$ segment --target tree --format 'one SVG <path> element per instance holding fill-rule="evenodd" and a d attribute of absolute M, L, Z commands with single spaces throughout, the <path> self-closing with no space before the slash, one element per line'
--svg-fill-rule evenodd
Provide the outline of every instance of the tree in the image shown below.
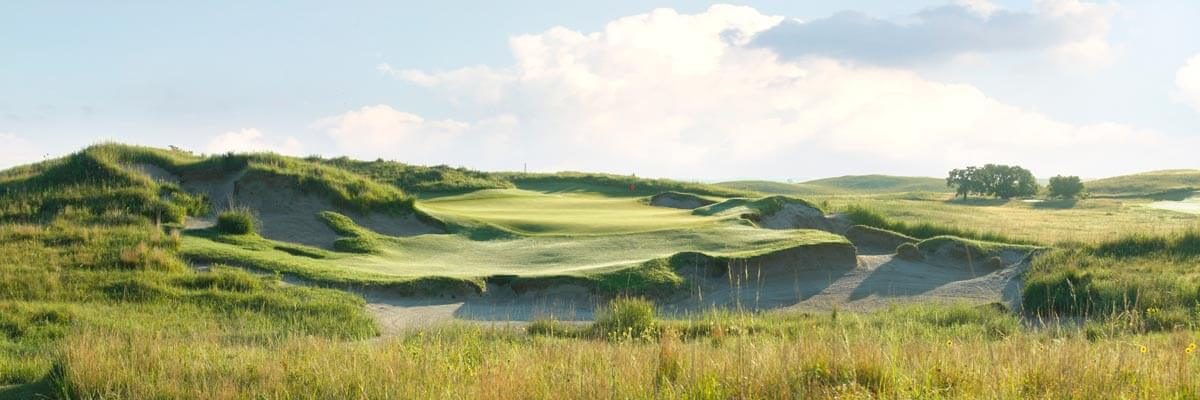
<path fill-rule="evenodd" d="M 1063 176 L 1060 175 L 1050 178 L 1048 186 L 1049 197 L 1073 198 L 1084 192 L 1084 186 L 1081 180 L 1078 176 Z"/>
<path fill-rule="evenodd" d="M 948 186 L 956 187 L 956 195 L 961 196 L 965 199 L 970 193 L 993 196 L 1006 199 L 1014 197 L 1031 196 L 1037 193 L 1038 187 L 1036 180 L 1031 172 L 1019 166 L 988 164 L 981 168 L 973 167 L 967 167 L 963 169 L 955 169 L 950 171 L 947 180 Z"/>
<path fill-rule="evenodd" d="M 962 169 L 954 169 L 950 171 L 946 181 L 948 187 L 956 187 L 956 196 L 961 196 L 964 200 L 972 193 L 976 193 L 980 194 L 984 193 L 982 183 L 979 174 L 979 170 L 973 166 Z"/>

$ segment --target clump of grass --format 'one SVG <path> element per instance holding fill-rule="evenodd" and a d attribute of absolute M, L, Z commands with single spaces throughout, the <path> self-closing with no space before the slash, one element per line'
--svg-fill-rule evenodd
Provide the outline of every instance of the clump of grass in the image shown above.
<path fill-rule="evenodd" d="M 341 252 L 365 254 L 377 252 L 379 249 L 378 244 L 374 239 L 363 237 L 343 237 L 335 240 L 333 244 L 334 250 Z"/>
<path fill-rule="evenodd" d="M 218 215 L 216 227 L 219 232 L 227 234 L 239 235 L 248 234 L 256 232 L 257 220 L 252 211 L 246 208 L 234 208 L 223 212 Z"/>
<path fill-rule="evenodd" d="M 379 235 L 358 225 L 350 218 L 342 214 L 331 211 L 325 211 L 318 214 L 319 218 L 331 229 L 343 237 L 336 239 L 333 245 L 336 251 L 351 253 L 374 253 L 379 251 Z"/>
<path fill-rule="evenodd" d="M 656 322 L 655 309 L 653 303 L 646 299 L 630 297 L 619 297 L 610 301 L 600 312 L 592 326 L 593 332 L 614 339 L 631 339 L 649 337 L 655 334 Z"/>

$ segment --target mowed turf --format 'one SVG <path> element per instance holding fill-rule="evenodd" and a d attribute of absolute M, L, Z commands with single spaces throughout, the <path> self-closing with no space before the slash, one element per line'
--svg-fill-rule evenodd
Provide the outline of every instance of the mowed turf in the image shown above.
<path fill-rule="evenodd" d="M 494 189 L 479 191 L 457 196 L 439 198 L 421 202 L 421 208 L 444 220 L 482 222 L 527 235 L 585 235 L 631 233 L 671 229 L 696 228 L 721 224 L 722 220 L 692 215 L 690 210 L 647 206 L 643 197 L 621 197 L 583 192 L 559 193 L 547 193 L 516 189 Z"/>
<path fill-rule="evenodd" d="M 194 235 L 186 237 L 183 244 L 185 254 L 219 260 L 238 261 L 328 281 L 384 282 L 431 276 L 469 278 L 503 274 L 530 276 L 559 275 L 587 275 L 636 266 L 645 261 L 687 251 L 729 256 L 749 255 L 807 244 L 845 242 L 843 237 L 815 230 L 771 230 L 756 228 L 737 218 L 697 216 L 686 210 L 649 206 L 639 197 L 620 197 L 594 193 L 545 193 L 522 190 L 489 190 L 419 202 L 418 207 L 439 218 L 458 224 L 489 224 L 514 233 L 484 240 L 473 238 L 471 232 L 381 238 L 377 253 L 361 255 L 337 254 L 327 258 L 298 256 L 266 246 L 249 246 L 225 243 Z"/>

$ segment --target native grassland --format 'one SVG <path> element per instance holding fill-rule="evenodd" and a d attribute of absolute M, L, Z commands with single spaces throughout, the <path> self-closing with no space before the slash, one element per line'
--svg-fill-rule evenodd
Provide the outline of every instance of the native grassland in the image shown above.
<path fill-rule="evenodd" d="M 771 201 L 734 201 L 735 213 L 698 213 L 643 205 L 644 198 L 667 189 L 726 198 L 743 193 L 706 185 L 595 174 L 489 174 L 443 167 L 419 168 L 392 163 L 290 158 L 272 155 L 198 156 L 182 152 L 103 144 L 61 159 L 0 172 L 0 398 L 114 399 L 118 398 L 273 399 L 308 398 L 697 398 L 1195 398 L 1199 396 L 1200 234 L 1190 230 L 1196 217 L 1140 207 L 1147 199 L 1086 199 L 1074 203 L 950 202 L 941 195 L 890 194 L 821 196 L 808 199 L 864 223 L 924 238 L 950 234 L 974 240 L 940 238 L 983 248 L 995 241 L 1045 246 L 1026 274 L 1022 314 L 996 306 L 938 305 L 895 307 L 868 313 L 790 311 L 754 314 L 736 309 L 662 318 L 647 301 L 620 299 L 588 325 L 545 320 L 517 326 L 452 325 L 384 336 L 357 293 L 284 284 L 281 273 L 325 283 L 400 284 L 392 289 L 444 290 L 494 273 L 586 277 L 596 289 L 627 294 L 633 281 L 648 295 L 684 284 L 660 258 L 686 249 L 740 256 L 800 244 L 845 240 L 816 231 L 772 231 L 752 227 L 734 214 L 772 209 Z M 349 244 L 331 250 L 269 240 L 253 232 L 254 218 L 231 216 L 227 227 L 180 232 L 182 219 L 213 213 L 211 200 L 128 167 L 148 163 L 179 176 L 238 171 L 278 176 L 349 209 L 401 214 L 419 212 L 446 222 L 449 234 L 388 238 L 365 229 L 343 214 L 318 215 Z"/>

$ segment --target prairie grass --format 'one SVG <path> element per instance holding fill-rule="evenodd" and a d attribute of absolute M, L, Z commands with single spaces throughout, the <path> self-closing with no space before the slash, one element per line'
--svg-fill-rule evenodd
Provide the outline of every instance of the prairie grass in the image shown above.
<path fill-rule="evenodd" d="M 1087 337 L 1080 329 L 1020 330 L 1014 316 L 997 311 L 959 306 L 946 308 L 899 309 L 872 314 L 789 314 L 777 316 L 716 316 L 696 325 L 704 328 L 691 336 L 676 328 L 685 322 L 662 321 L 662 333 L 651 336 L 586 339 L 526 335 L 521 330 L 472 326 L 449 326 L 372 342 L 348 342 L 317 337 L 299 337 L 249 345 L 228 344 L 205 331 L 180 338 L 98 331 L 71 336 L 64 342 L 62 367 L 53 379 L 52 388 L 73 398 L 425 398 L 527 399 L 532 398 L 694 398 L 705 399 L 750 398 L 1172 398 L 1196 396 L 1200 362 L 1187 348 L 1198 340 L 1195 333 L 1181 331 L 1132 337 Z"/>
<path fill-rule="evenodd" d="M 876 215 L 885 218 L 887 223 L 863 223 L 919 237 L 926 237 L 947 234 L 969 238 L 1010 243 L 1053 245 L 1077 243 L 1092 244 L 1117 239 L 1131 234 L 1166 235 L 1200 226 L 1200 215 L 1161 210 L 1150 208 L 1150 199 L 1107 199 L 1097 198 L 1035 202 L 1016 200 L 971 199 L 967 201 L 949 200 L 949 194 L 908 193 L 907 194 L 812 196 L 807 199 L 821 205 L 827 212 L 851 212 L 871 221 Z"/>

